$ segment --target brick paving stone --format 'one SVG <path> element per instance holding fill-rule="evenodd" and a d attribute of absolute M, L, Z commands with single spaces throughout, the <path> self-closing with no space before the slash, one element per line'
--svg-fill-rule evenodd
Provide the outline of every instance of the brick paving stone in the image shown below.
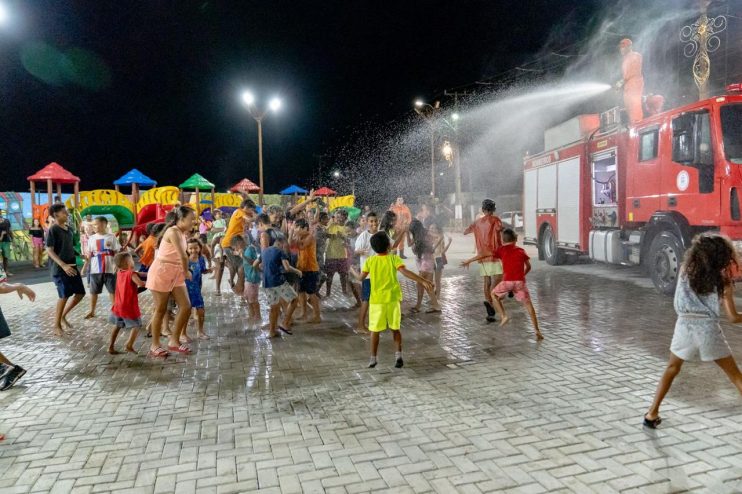
<path fill-rule="evenodd" d="M 101 298 L 98 320 L 81 320 L 88 301 L 70 317 L 76 327 L 64 341 L 50 335 L 55 290 L 49 283 L 34 286 L 39 296 L 34 306 L 1 296 L 0 301 L 15 335 L 3 341 L 3 351 L 29 371 L 14 389 L 0 393 L 0 426 L 7 437 L 0 445 L 0 492 L 219 492 L 350 492 L 677 492 L 742 492 L 739 396 L 716 366 L 688 363 L 667 398 L 661 429 L 643 431 L 640 420 L 666 362 L 674 321 L 672 300 L 658 295 L 630 269 L 582 265 L 551 267 L 536 260 L 528 283 L 547 340 L 535 343 L 527 317 L 513 301 L 505 301 L 513 321 L 505 329 L 483 322 L 479 278 L 455 266 L 471 252 L 470 240 L 456 237 L 442 286 L 443 313 L 439 316 L 405 313 L 403 324 L 405 368 L 394 370 L 390 335 L 383 333 L 377 369 L 365 368 L 369 336 L 355 332 L 350 300 L 337 293 L 323 301 L 324 322 L 316 327 L 296 325 L 294 335 L 268 341 L 259 329 L 245 326 L 243 301 L 230 294 L 215 298 L 212 281 L 206 281 L 206 325 L 213 339 L 194 343 L 195 354 L 154 362 L 145 357 L 149 340 L 139 339 L 137 355 L 108 356 L 104 351 L 109 329 L 103 320 L 108 301 Z M 732 350 L 742 347 L 742 333 L 724 325 Z M 145 293 L 140 297 L 144 314 L 151 312 L 151 297 Z M 407 300 L 414 296 L 414 284 L 401 281 Z"/>

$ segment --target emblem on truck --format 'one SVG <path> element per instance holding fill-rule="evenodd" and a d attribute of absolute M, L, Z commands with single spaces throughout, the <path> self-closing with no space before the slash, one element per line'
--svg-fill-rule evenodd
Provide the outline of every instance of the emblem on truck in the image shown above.
<path fill-rule="evenodd" d="M 676 179 L 676 183 L 678 190 L 683 191 L 687 189 L 689 185 L 690 179 L 689 175 L 687 171 L 684 170 L 679 172 Z"/>

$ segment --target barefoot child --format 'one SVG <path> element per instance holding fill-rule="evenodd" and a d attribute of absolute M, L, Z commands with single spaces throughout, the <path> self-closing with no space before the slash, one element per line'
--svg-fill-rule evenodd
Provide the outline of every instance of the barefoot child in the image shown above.
<path fill-rule="evenodd" d="M 734 299 L 734 289 L 730 273 L 732 267 L 737 265 L 735 250 L 728 239 L 716 234 L 702 234 L 695 237 L 683 263 L 674 297 L 674 307 L 678 315 L 670 348 L 670 358 L 665 371 L 658 384 L 655 398 L 644 418 L 644 426 L 654 429 L 662 422 L 659 413 L 660 405 L 686 360 L 714 361 L 726 374 L 742 394 L 742 377 L 719 323 L 720 315 L 719 306 L 721 298 L 730 323 L 742 323 L 742 316 L 736 310 Z"/>
<path fill-rule="evenodd" d="M 446 254 L 451 245 L 452 241 L 451 237 L 446 238 L 445 234 L 439 224 L 433 221 L 428 229 L 431 240 L 434 245 L 435 277 L 435 293 L 437 297 L 440 297 L 442 276 L 444 268 L 447 263 L 447 259 Z"/>
<path fill-rule="evenodd" d="M 542 340 L 543 336 L 540 331 L 535 310 L 531 301 L 529 292 L 525 281 L 525 277 L 531 269 L 529 257 L 524 250 L 516 245 L 517 236 L 512 229 L 505 229 L 502 233 L 503 245 L 495 251 L 495 256 L 502 262 L 503 276 L 503 281 L 497 284 L 492 291 L 492 298 L 497 312 L 501 318 L 500 327 L 510 322 L 501 300 L 511 292 L 514 294 L 515 299 L 523 304 L 528 312 L 534 327 L 537 340 Z M 462 266 L 467 268 L 470 263 L 489 256 L 489 254 L 484 254 L 463 262 Z"/>
<path fill-rule="evenodd" d="M 299 250 L 297 268 L 303 273 L 299 282 L 299 307 L 303 310 L 305 310 L 307 299 L 312 309 L 313 314 L 310 320 L 307 313 L 305 316 L 312 323 L 321 323 L 320 304 L 317 296 L 319 281 L 319 265 L 317 261 L 316 246 L 316 240 L 310 231 L 308 222 L 304 219 L 297 219 L 294 224 L 294 231 L 293 238 Z"/>
<path fill-rule="evenodd" d="M 95 318 L 98 296 L 103 292 L 104 285 L 112 301 L 116 285 L 116 267 L 113 262 L 114 255 L 122 249 L 116 236 L 108 232 L 108 220 L 103 215 L 94 219 L 95 233 L 88 238 L 87 255 L 82 271 L 83 274 L 89 271 L 89 288 L 91 296 L 90 310 L 85 319 Z"/>
<path fill-rule="evenodd" d="M 426 230 L 421 221 L 415 219 L 410 222 L 409 229 L 407 233 L 408 243 L 410 245 L 415 256 L 419 275 L 424 279 L 433 282 L 434 278 L 435 265 L 434 256 L 434 246 Z M 430 301 L 430 307 L 425 313 L 436 313 L 440 312 L 440 306 L 434 289 L 427 290 Z M 417 283 L 417 302 L 411 311 L 414 313 L 420 312 L 424 293 L 426 289 L 423 284 Z"/>
<path fill-rule="evenodd" d="M 285 253 L 286 239 L 282 236 L 278 236 L 272 245 L 262 251 L 258 267 L 263 271 L 263 286 L 267 301 L 270 306 L 269 337 L 276 337 L 279 329 L 287 334 L 291 334 L 292 317 L 297 304 L 297 295 L 293 288 L 288 284 L 284 275 L 284 271 L 292 272 L 301 277 L 303 273 L 289 264 L 289 256 Z M 278 324 L 279 312 L 284 308 L 284 317 L 282 325 Z"/>
<path fill-rule="evenodd" d="M 6 390 L 13 386 L 27 371 L 20 366 L 14 364 L 0 352 L 0 391 Z M 36 296 L 34 292 L 24 284 L 10 284 L 5 282 L 5 273 L 0 265 L 0 294 L 6 294 L 16 292 L 21 300 L 25 295 L 32 303 Z M 0 311 L 0 339 L 10 336 L 10 330 L 1 310 Z"/>
<path fill-rule="evenodd" d="M 54 219 L 54 223 L 49 229 L 46 241 L 46 250 L 50 261 L 52 278 L 56 286 L 59 298 L 56 307 L 54 332 L 58 336 L 63 336 L 62 322 L 70 329 L 72 325 L 67 321 L 67 316 L 72 309 L 79 304 L 85 294 L 83 283 L 76 264 L 76 253 L 74 249 L 73 234 L 67 223 L 68 219 L 68 212 L 63 204 L 53 204 L 49 209 L 50 216 Z M 71 298 L 70 304 L 66 302 Z"/>
<path fill-rule="evenodd" d="M 108 353 L 113 355 L 121 353 L 116 351 L 114 345 L 121 329 L 129 330 L 130 332 L 125 348 L 127 352 L 135 353 L 134 344 L 142 325 L 140 308 L 138 302 L 138 288 L 145 286 L 145 282 L 134 271 L 134 260 L 129 252 L 120 252 L 114 256 L 113 263 L 117 269 L 114 301 L 109 321 L 114 326 L 111 332 Z"/>
<path fill-rule="evenodd" d="M 245 286 L 242 294 L 248 305 L 248 323 L 261 323 L 261 310 L 259 300 L 259 289 L 261 278 L 260 272 L 255 266 L 258 260 L 258 252 L 254 243 L 250 241 L 250 244 L 245 246 L 242 250 L 243 254 L 243 268 L 245 276 Z M 246 242 L 240 236 L 243 247 Z"/>
<path fill-rule="evenodd" d="M 388 234 L 381 231 L 371 236 L 370 243 L 373 250 L 377 255 L 368 258 L 362 268 L 362 274 L 354 273 L 359 280 L 371 279 L 371 293 L 369 303 L 369 329 L 372 333 L 370 346 L 371 354 L 368 368 L 374 368 L 377 364 L 377 356 L 379 340 L 379 333 L 388 329 L 392 329 L 395 345 L 395 368 L 403 367 L 402 350 L 401 321 L 401 311 L 402 291 L 397 276 L 397 272 L 421 285 L 431 291 L 433 287 L 431 282 L 406 269 L 405 265 L 398 255 L 389 254 L 392 245 Z"/>
<path fill-rule="evenodd" d="M 202 253 L 202 245 L 198 238 L 190 238 L 187 243 L 188 262 L 191 278 L 186 280 L 186 285 L 192 309 L 195 310 L 198 324 L 198 338 L 202 340 L 210 339 L 204 331 L 204 325 L 205 311 L 204 302 L 202 294 L 202 280 L 203 274 L 207 274 L 212 271 L 206 267 L 206 260 Z M 191 340 L 187 333 L 187 324 L 183 330 L 181 337 L 181 343 L 189 343 Z"/>

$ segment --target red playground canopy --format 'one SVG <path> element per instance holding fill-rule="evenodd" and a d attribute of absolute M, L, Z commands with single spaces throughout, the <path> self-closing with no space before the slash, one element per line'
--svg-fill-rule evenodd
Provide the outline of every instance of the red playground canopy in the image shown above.
<path fill-rule="evenodd" d="M 330 196 L 338 194 L 333 190 L 327 187 L 322 187 L 319 189 L 315 190 L 314 194 L 316 195 L 314 196 Z"/>
<path fill-rule="evenodd" d="M 67 184 L 80 183 L 80 178 L 72 174 L 56 162 L 52 162 L 31 176 L 27 177 L 27 180 L 32 181 L 46 181 L 50 180 L 54 183 Z"/>
<path fill-rule="evenodd" d="M 231 192 L 238 192 L 236 193 L 243 192 L 241 193 L 260 192 L 260 187 L 248 179 L 244 178 L 228 190 Z"/>

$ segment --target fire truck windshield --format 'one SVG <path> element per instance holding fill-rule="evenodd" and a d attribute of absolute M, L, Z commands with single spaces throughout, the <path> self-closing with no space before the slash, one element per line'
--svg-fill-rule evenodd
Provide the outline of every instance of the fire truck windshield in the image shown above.
<path fill-rule="evenodd" d="M 724 147 L 726 158 L 733 163 L 738 164 L 742 164 L 742 104 L 729 104 L 721 107 L 720 113 Z"/>

